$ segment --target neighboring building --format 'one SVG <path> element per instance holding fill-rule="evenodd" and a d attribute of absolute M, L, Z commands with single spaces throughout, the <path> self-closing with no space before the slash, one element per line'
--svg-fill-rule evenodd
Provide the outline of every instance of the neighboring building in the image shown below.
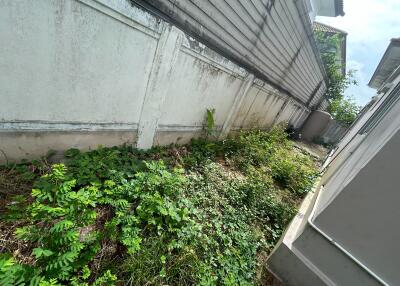
<path fill-rule="evenodd" d="M 400 38 L 395 38 L 391 40 L 390 44 L 377 68 L 374 73 L 368 85 L 372 88 L 377 89 L 379 95 L 380 94 L 385 93 L 391 88 L 394 83 L 393 82 L 394 77 L 396 77 L 400 71 L 398 70 L 400 55 Z"/>
<path fill-rule="evenodd" d="M 182 0 L 69 0 L 59 1 L 37 0 L 0 0 L 0 37 L 5 44 L 0 47 L 0 163 L 36 158 L 47 153 L 49 149 L 61 152 L 70 147 L 86 149 L 127 143 L 142 148 L 173 143 L 184 144 L 194 137 L 202 134 L 205 113 L 208 108 L 215 108 L 215 128 L 223 138 L 232 130 L 255 128 L 266 129 L 281 122 L 287 122 L 295 128 L 300 128 L 312 109 L 325 101 L 326 75 L 313 37 L 309 15 L 311 3 L 307 0 L 231 1 L 214 0 L 206 1 Z M 331 15 L 336 15 L 335 6 L 319 7 L 319 12 L 331 10 Z"/>
<path fill-rule="evenodd" d="M 344 9 L 343 0 L 309 0 L 310 2 L 310 16 L 312 20 L 315 20 L 316 15 L 317 16 L 326 16 L 331 17 L 344 16 Z"/>
<path fill-rule="evenodd" d="M 325 171 L 315 191 L 310 193 L 282 239 L 268 259 L 268 267 L 275 276 L 282 280 L 284 285 L 302 286 L 327 285 L 349 285 L 353 286 L 380 285 L 400 285 L 399 259 L 400 255 L 400 231 L 397 226 L 400 217 L 398 179 L 400 160 L 400 38 L 392 39 L 369 84 L 378 91 L 378 95 L 357 120 L 324 165 Z"/>
<path fill-rule="evenodd" d="M 346 58 L 347 36 L 347 32 L 328 25 L 315 21 L 313 23 L 313 30 L 316 32 L 320 32 L 324 33 L 327 37 L 333 36 L 337 36 L 339 40 L 339 45 L 337 46 L 332 47 L 337 56 L 339 66 L 341 67 L 341 71 L 344 76 L 346 73 Z"/>

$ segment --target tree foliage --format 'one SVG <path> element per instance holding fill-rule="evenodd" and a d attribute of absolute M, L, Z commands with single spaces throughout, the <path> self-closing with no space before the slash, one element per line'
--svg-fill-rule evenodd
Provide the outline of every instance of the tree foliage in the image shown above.
<path fill-rule="evenodd" d="M 361 108 L 357 104 L 352 97 L 342 97 L 344 98 L 339 98 L 331 101 L 328 110 L 333 117 L 339 122 L 346 126 L 348 126 L 352 124 L 356 118 L 358 113 L 359 113 Z"/>
<path fill-rule="evenodd" d="M 327 89 L 325 95 L 329 103 L 328 112 L 339 122 L 346 126 L 351 124 L 356 118 L 360 108 L 352 98 L 343 96 L 345 91 L 349 86 L 358 84 L 354 77 L 355 70 L 350 70 L 345 74 L 342 73 L 342 65 L 337 55 L 337 51 L 340 45 L 340 35 L 331 35 L 321 32 L 315 32 L 315 35 L 322 59 L 327 75 L 327 82 L 328 80 Z"/>

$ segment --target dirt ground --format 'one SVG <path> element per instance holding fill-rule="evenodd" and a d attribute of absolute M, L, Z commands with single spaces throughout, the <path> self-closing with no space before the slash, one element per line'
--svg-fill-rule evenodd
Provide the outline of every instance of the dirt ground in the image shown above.
<path fill-rule="evenodd" d="M 324 161 L 328 154 L 329 154 L 330 150 L 321 145 L 304 141 L 301 141 L 297 140 L 299 141 L 294 141 L 295 146 L 303 151 L 308 153 L 312 156 L 316 158 L 320 161 Z"/>

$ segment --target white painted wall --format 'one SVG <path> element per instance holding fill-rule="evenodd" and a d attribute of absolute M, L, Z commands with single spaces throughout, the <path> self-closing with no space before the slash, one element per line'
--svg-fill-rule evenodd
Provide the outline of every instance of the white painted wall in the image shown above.
<path fill-rule="evenodd" d="M 0 1 L 0 37 L 3 43 L 0 47 L 0 77 L 1 95 L 0 116 L 2 121 L 29 121 L 76 122 L 138 123 L 142 104 L 157 42 L 157 38 L 151 36 L 77 1 L 54 1 L 41 0 L 37 1 Z"/>
<path fill-rule="evenodd" d="M 400 233 L 397 228 L 392 226 L 396 225 L 400 214 L 398 206 L 399 194 L 397 190 L 398 180 L 397 176 L 400 157 L 398 150 L 400 139 L 400 105 L 397 99 L 400 93 L 400 76 L 393 81 L 393 87 L 371 106 L 343 139 L 335 153 L 327 170 L 321 181 L 324 187 L 314 208 L 315 212 L 311 219 L 316 226 L 330 237 L 336 244 L 353 257 L 353 264 L 357 265 L 356 261 L 363 265 L 370 277 L 375 277 L 375 285 L 399 285 L 400 279 L 397 263 L 400 252 L 398 244 Z"/>
<path fill-rule="evenodd" d="M 258 86 L 253 86 L 241 107 L 234 123 L 235 129 L 249 128 L 253 128 L 256 126 L 263 128 L 267 128 L 273 125 L 275 119 L 280 111 L 286 100 L 286 98 L 281 97 L 277 92 L 271 89 L 267 90 L 266 88 Z"/>
<path fill-rule="evenodd" d="M 337 148 L 325 164 L 327 168 L 315 190 L 309 194 L 305 211 L 296 217 L 281 242 L 276 248 L 268 260 L 268 264 L 271 270 L 284 281 L 284 285 L 400 285 L 400 274 L 398 270 L 400 232 L 397 226 L 400 215 L 398 183 L 400 133 L 400 75 L 394 73 L 386 82 L 392 87 L 369 105 L 342 139 Z"/>
<path fill-rule="evenodd" d="M 345 127 L 340 124 L 335 120 L 332 120 L 329 124 L 323 135 L 321 136 L 322 142 L 335 145 L 339 142 L 349 129 L 348 127 Z"/>
<path fill-rule="evenodd" d="M 0 38 L 4 44 L 0 45 L 0 149 L 7 153 L 9 161 L 24 158 L 33 158 L 43 154 L 48 149 L 66 149 L 65 144 L 58 144 L 55 134 L 72 132 L 77 139 L 71 141 L 71 147 L 84 148 L 94 148 L 98 145 L 113 145 L 136 141 L 139 148 L 147 148 L 155 144 L 186 143 L 192 136 L 198 136 L 202 128 L 207 108 L 216 108 L 216 128 L 229 132 L 231 128 L 267 128 L 285 120 L 299 127 L 309 113 L 308 109 L 290 100 L 287 95 L 278 92 L 262 81 L 253 79 L 248 72 L 185 34 L 169 24 L 134 6 L 127 0 L 62 0 L 58 1 L 0 0 Z M 90 140 L 79 140 L 80 135 L 87 139 L 91 132 L 102 132 L 100 137 L 93 134 Z M 104 140 L 107 132 L 119 140 Z"/>
<path fill-rule="evenodd" d="M 246 74 L 244 71 L 240 74 L 235 74 L 232 70 L 225 67 L 223 69 L 214 62 L 210 58 L 202 57 L 192 50 L 183 46 L 179 53 L 177 64 L 178 68 L 171 75 L 170 79 L 166 88 L 167 92 L 168 103 L 164 105 L 160 120 L 160 124 L 164 126 L 178 125 L 185 126 L 203 126 L 206 108 L 216 108 L 215 121 L 216 126 L 222 126 L 233 104 L 235 97 L 243 82 L 243 78 Z"/>

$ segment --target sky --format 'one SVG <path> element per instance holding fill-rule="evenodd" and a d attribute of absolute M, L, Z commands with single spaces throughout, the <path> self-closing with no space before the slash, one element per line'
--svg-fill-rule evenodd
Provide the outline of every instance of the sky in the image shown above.
<path fill-rule="evenodd" d="M 352 86 L 345 91 L 346 95 L 353 96 L 356 101 L 359 105 L 364 105 L 370 101 L 371 97 L 375 95 L 375 91 L 367 86 L 370 79 L 386 49 L 389 44 L 391 38 L 400 37 L 400 0 L 344 0 L 344 6 L 345 16 L 339 16 L 335 18 L 327 17 L 317 17 L 317 21 L 336 27 L 347 32 L 347 69 L 357 70 L 355 77 L 358 82 L 358 86 Z"/>

